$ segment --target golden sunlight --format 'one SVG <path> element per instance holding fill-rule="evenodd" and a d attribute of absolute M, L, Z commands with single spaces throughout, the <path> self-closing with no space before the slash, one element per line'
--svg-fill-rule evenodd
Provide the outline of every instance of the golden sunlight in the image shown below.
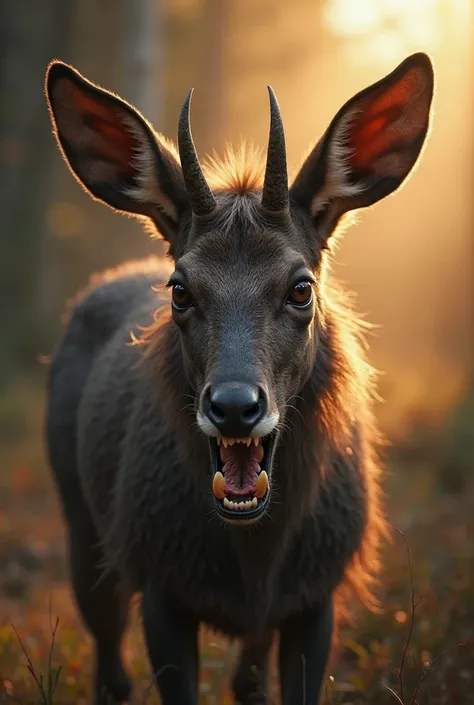
<path fill-rule="evenodd" d="M 352 61 L 368 64 L 376 60 L 384 62 L 392 62 L 404 53 L 415 51 L 421 46 L 426 50 L 434 49 L 439 37 L 445 12 L 449 13 L 463 11 L 464 1 L 447 3 L 443 0 L 356 0 L 328 0 L 324 10 L 323 23 L 333 34 L 345 40 Z"/>

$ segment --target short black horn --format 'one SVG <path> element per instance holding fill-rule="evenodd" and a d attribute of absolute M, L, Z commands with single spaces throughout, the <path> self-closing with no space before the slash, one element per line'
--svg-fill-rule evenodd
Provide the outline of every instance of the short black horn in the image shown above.
<path fill-rule="evenodd" d="M 196 151 L 192 136 L 190 122 L 190 106 L 193 90 L 192 88 L 187 95 L 181 110 L 178 128 L 178 143 L 180 159 L 187 193 L 190 200 L 193 212 L 197 215 L 206 215 L 212 212 L 215 208 L 216 202 L 203 174 Z"/>
<path fill-rule="evenodd" d="M 269 139 L 266 168 L 262 197 L 262 204 L 268 211 L 282 211 L 287 209 L 289 204 L 288 179 L 284 130 L 278 102 L 272 88 L 268 85 L 271 118 Z"/>

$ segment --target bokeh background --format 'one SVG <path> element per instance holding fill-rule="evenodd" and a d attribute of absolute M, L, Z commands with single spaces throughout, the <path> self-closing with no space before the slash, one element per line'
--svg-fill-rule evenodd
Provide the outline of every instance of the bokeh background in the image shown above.
<path fill-rule="evenodd" d="M 46 366 L 42 361 L 57 340 L 64 303 L 96 271 L 128 259 L 164 252 L 160 241 L 150 240 L 134 220 L 120 216 L 88 198 L 70 175 L 53 141 L 43 93 L 44 68 L 53 57 L 70 62 L 89 78 L 118 93 L 141 109 L 158 130 L 175 139 L 179 108 L 188 89 L 195 85 L 192 122 L 195 140 L 201 156 L 245 139 L 265 149 L 269 122 L 266 85 L 271 84 L 278 95 L 286 128 L 290 172 L 294 173 L 307 149 L 318 139 L 339 107 L 353 94 L 389 72 L 410 53 L 424 49 L 432 57 L 437 75 L 431 133 L 418 168 L 400 192 L 360 215 L 339 246 L 333 273 L 357 295 L 357 307 L 375 327 L 368 338 L 371 362 L 381 371 L 378 418 L 391 443 L 386 452 L 388 511 L 394 530 L 394 544 L 385 550 L 385 571 L 379 593 L 384 613 L 375 617 L 362 612 L 356 626 L 344 632 L 339 660 L 327 685 L 326 703 L 423 703 L 452 705 L 474 703 L 474 452 L 473 326 L 474 152 L 474 8 L 471 0 L 44 0 L 4 0 L 1 7 L 0 76 L 0 533 L 0 702 L 39 702 L 38 687 L 27 670 L 26 650 L 35 668 L 47 674 L 62 666 L 56 692 L 48 702 L 77 702 L 86 697 L 91 670 L 90 644 L 76 616 L 68 589 L 63 528 L 55 494 L 46 466 L 41 436 Z M 230 703 L 227 682 L 235 651 L 219 639 L 203 634 L 202 703 Z M 126 653 L 143 691 L 148 669 L 139 634 L 133 627 Z M 51 669 L 47 663 L 55 618 L 59 618 Z M 424 598 L 412 614 L 412 595 Z M 24 647 L 9 624 L 14 623 Z M 270 696 L 277 702 L 275 683 Z"/>

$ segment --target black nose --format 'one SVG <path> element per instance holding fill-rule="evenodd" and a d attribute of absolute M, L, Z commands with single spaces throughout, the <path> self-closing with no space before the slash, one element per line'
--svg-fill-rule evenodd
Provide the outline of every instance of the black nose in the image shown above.
<path fill-rule="evenodd" d="M 209 419 L 218 429 L 223 436 L 234 438 L 247 438 L 255 426 L 264 416 L 267 410 L 266 397 L 262 389 L 242 383 L 224 383 L 208 388 L 203 403 L 203 410 Z"/>

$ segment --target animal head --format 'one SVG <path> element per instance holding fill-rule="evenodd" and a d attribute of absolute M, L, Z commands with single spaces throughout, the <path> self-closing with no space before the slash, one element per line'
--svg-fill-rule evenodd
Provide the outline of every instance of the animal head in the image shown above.
<path fill-rule="evenodd" d="M 270 496 L 274 448 L 285 421 L 286 409 L 313 373 L 324 319 L 323 264 L 329 240 L 342 216 L 352 210 L 370 206 L 399 188 L 415 165 L 427 134 L 433 89 L 433 70 L 429 57 L 419 52 L 407 58 L 390 74 L 354 96 L 339 110 L 289 186 L 283 125 L 276 97 L 269 87 L 271 126 L 263 183 L 247 174 L 222 178 L 223 166 L 213 189 L 201 169 L 190 130 L 191 91 L 184 102 L 178 125 L 179 159 L 171 143 L 155 132 L 138 111 L 117 96 L 86 80 L 70 66 L 55 61 L 47 68 L 46 89 L 55 134 L 63 156 L 77 179 L 93 197 L 117 210 L 151 219 L 168 242 L 175 269 L 170 280 L 172 317 L 180 332 L 182 355 L 187 382 L 195 392 L 197 423 L 209 440 L 215 503 L 218 513 L 229 522 L 244 524 L 257 520 L 264 512 Z"/>

